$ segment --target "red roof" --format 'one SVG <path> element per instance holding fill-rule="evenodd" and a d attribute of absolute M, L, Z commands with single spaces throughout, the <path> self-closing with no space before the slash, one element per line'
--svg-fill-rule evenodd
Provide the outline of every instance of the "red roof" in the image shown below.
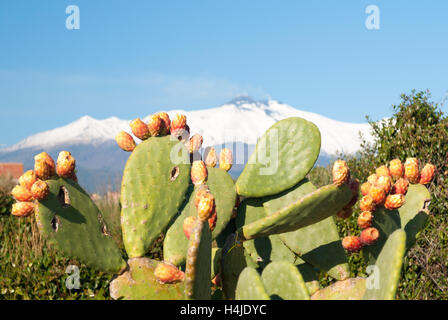
<path fill-rule="evenodd" d="M 0 163 L 0 176 L 11 176 L 15 179 L 17 179 L 22 175 L 24 170 L 23 165 L 22 163 Z"/>

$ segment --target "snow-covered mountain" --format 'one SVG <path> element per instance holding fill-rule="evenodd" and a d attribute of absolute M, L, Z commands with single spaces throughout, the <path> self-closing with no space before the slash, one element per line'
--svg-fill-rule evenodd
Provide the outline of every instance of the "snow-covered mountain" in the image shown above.
<path fill-rule="evenodd" d="M 360 131 L 367 139 L 371 139 L 368 123 L 359 124 L 336 121 L 314 113 L 302 111 L 277 101 L 255 101 L 248 97 L 239 97 L 219 107 L 195 111 L 171 110 L 166 112 L 172 117 L 177 113 L 185 114 L 192 133 L 200 133 L 204 138 L 204 147 L 215 146 L 218 150 L 222 145 L 233 147 L 237 151 L 235 156 L 238 164 L 243 165 L 258 139 L 268 128 L 276 122 L 285 118 L 296 116 L 306 119 L 314 123 L 320 129 L 322 138 L 321 157 L 330 157 L 338 152 L 354 153 L 360 149 Z M 114 140 L 115 135 L 121 130 L 130 132 L 129 125 L 130 120 L 123 120 L 113 117 L 102 120 L 98 120 L 88 116 L 84 116 L 78 120 L 65 126 L 33 135 L 12 146 L 0 150 L 0 162 L 9 161 L 17 161 L 24 162 L 26 167 L 31 167 L 34 154 L 43 150 L 49 151 L 55 158 L 60 150 L 70 150 L 77 159 L 78 164 L 87 170 L 98 172 L 102 170 L 106 176 L 109 171 L 121 171 L 129 154 L 123 152 L 116 147 Z M 239 155 L 240 151 L 247 154 L 243 156 Z M 147 121 L 149 116 L 142 120 Z"/>

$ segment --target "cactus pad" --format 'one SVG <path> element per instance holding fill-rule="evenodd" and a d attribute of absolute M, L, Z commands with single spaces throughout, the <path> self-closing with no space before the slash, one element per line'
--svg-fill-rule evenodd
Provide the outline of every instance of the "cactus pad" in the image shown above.
<path fill-rule="evenodd" d="M 49 184 L 50 193 L 47 198 L 39 203 L 36 212 L 36 219 L 41 233 L 65 255 L 70 258 L 75 259 L 97 270 L 107 272 L 118 272 L 126 267 L 126 263 L 122 258 L 121 253 L 114 241 L 109 235 L 105 222 L 101 213 L 88 194 L 76 183 L 69 179 L 59 178 L 45 181 Z"/>
<path fill-rule="evenodd" d="M 366 279 L 359 277 L 357 278 L 350 278 L 342 281 L 338 281 L 331 285 L 325 288 L 318 291 L 310 297 L 313 300 L 361 300 L 363 297 L 366 290 Z"/>
<path fill-rule="evenodd" d="M 250 267 L 246 267 L 241 273 L 239 277 L 236 289 L 235 300 L 270 300 L 270 298 L 263 283 L 263 281 L 258 273 L 255 269 Z"/>

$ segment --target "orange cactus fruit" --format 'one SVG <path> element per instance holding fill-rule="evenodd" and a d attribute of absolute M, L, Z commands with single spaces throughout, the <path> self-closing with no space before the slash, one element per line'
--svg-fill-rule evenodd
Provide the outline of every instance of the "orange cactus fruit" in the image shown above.
<path fill-rule="evenodd" d="M 379 176 L 376 182 L 375 186 L 383 189 L 387 195 L 391 190 L 392 186 L 392 180 L 390 176 Z"/>
<path fill-rule="evenodd" d="M 140 118 L 137 118 L 130 122 L 130 127 L 134 135 L 141 140 L 145 140 L 149 138 L 151 134 L 149 130 L 148 125 L 143 122 Z"/>
<path fill-rule="evenodd" d="M 196 208 L 198 208 L 199 203 L 200 199 L 208 193 L 210 193 L 208 186 L 206 184 L 202 184 L 197 187 L 198 190 L 196 192 L 194 202 Z"/>
<path fill-rule="evenodd" d="M 377 177 L 385 176 L 389 177 L 391 175 L 390 172 L 389 168 L 387 166 L 383 165 L 384 166 L 381 166 L 376 169 L 376 173 Z"/>
<path fill-rule="evenodd" d="M 404 171 L 404 167 L 400 159 L 394 159 L 389 162 L 389 170 L 391 174 L 392 177 L 396 180 L 403 177 Z"/>
<path fill-rule="evenodd" d="M 187 122 L 186 116 L 182 114 L 176 114 L 171 122 L 171 131 L 172 133 L 179 130 L 186 130 L 187 125 L 186 121 Z"/>
<path fill-rule="evenodd" d="M 26 202 L 31 201 L 33 198 L 32 194 L 29 190 L 19 184 L 12 189 L 11 194 L 17 201 Z"/>
<path fill-rule="evenodd" d="M 406 194 L 408 190 L 409 184 L 408 180 L 404 178 L 401 178 L 397 180 L 393 186 L 391 192 L 393 194 L 399 194 L 406 195 Z"/>
<path fill-rule="evenodd" d="M 369 176 L 367 180 L 371 185 L 375 185 L 378 178 L 379 177 L 375 174 L 373 174 Z"/>
<path fill-rule="evenodd" d="M 421 169 L 420 179 L 419 183 L 424 185 L 430 183 L 434 177 L 435 171 L 435 166 L 431 164 L 426 164 L 422 170 Z"/>
<path fill-rule="evenodd" d="M 76 166 L 76 162 L 74 158 L 69 151 L 61 151 L 58 156 L 57 163 L 56 171 L 59 176 L 67 178 L 71 176 L 74 171 Z"/>
<path fill-rule="evenodd" d="M 163 284 L 168 283 L 174 283 L 179 282 L 184 280 L 185 274 L 175 266 L 169 263 L 164 262 L 160 262 L 157 266 L 154 271 L 154 274 L 158 281 Z"/>
<path fill-rule="evenodd" d="M 346 208 L 345 208 L 340 211 L 336 214 L 337 216 L 338 217 L 342 219 L 347 219 L 352 216 L 353 212 L 353 210 L 351 206 Z"/>
<path fill-rule="evenodd" d="M 370 227 L 365 229 L 364 229 L 361 234 L 360 239 L 361 243 L 366 246 L 369 245 L 371 245 L 377 241 L 379 237 L 379 232 L 376 228 L 372 227 Z"/>
<path fill-rule="evenodd" d="M 232 168 L 233 162 L 233 156 L 231 150 L 226 148 L 223 148 L 220 153 L 219 163 L 219 167 L 224 170 L 227 171 L 228 171 Z"/>
<path fill-rule="evenodd" d="M 346 162 L 343 160 L 336 160 L 332 168 L 333 184 L 338 185 L 342 185 L 346 183 L 350 180 L 350 172 Z"/>
<path fill-rule="evenodd" d="M 373 222 L 373 217 L 372 213 L 368 211 L 364 211 L 359 214 L 357 221 L 357 223 L 360 229 L 365 229 L 371 227 Z"/>
<path fill-rule="evenodd" d="M 192 163 L 191 170 L 191 179 L 194 185 L 197 186 L 201 184 L 204 184 L 207 179 L 207 169 L 203 161 L 201 160 L 197 160 Z"/>
<path fill-rule="evenodd" d="M 419 162 L 417 158 L 407 158 L 405 163 L 404 166 L 405 172 L 405 176 L 406 178 L 409 182 L 414 184 L 419 183 L 420 178 L 419 169 Z"/>
<path fill-rule="evenodd" d="M 199 219 L 203 221 L 208 220 L 211 216 L 212 214 L 215 210 L 215 201 L 214 196 L 210 193 L 206 193 L 200 198 L 197 209 Z"/>
<path fill-rule="evenodd" d="M 33 170 L 28 170 L 20 177 L 18 181 L 20 185 L 28 190 L 31 190 L 32 185 L 37 181 L 37 177 Z"/>
<path fill-rule="evenodd" d="M 50 168 L 50 176 L 52 176 L 56 174 L 56 166 L 54 161 L 51 156 L 47 153 L 46 152 L 42 152 L 34 157 L 34 159 L 35 161 L 44 160 L 49 168 Z"/>
<path fill-rule="evenodd" d="M 217 213 L 215 209 L 214 212 L 213 212 L 208 220 L 209 227 L 211 232 L 215 229 L 217 221 Z"/>
<path fill-rule="evenodd" d="M 373 185 L 369 191 L 368 197 L 369 196 L 373 199 L 374 203 L 378 205 L 382 204 L 385 200 L 386 199 L 386 195 L 385 190 L 381 188 Z"/>
<path fill-rule="evenodd" d="M 49 194 L 50 190 L 49 191 L 49 186 L 46 182 L 41 180 L 37 180 L 33 185 L 31 189 L 31 193 L 34 199 L 40 201 L 41 201 L 47 198 Z"/>
<path fill-rule="evenodd" d="M 36 161 L 35 160 L 34 171 L 37 177 L 38 178 L 42 180 L 47 180 L 51 178 L 52 176 L 52 169 L 45 160 L 41 159 L 40 159 Z"/>
<path fill-rule="evenodd" d="M 366 182 L 361 185 L 361 192 L 363 196 L 364 196 L 368 195 L 369 191 L 372 186 L 372 184 L 368 182 Z"/>
<path fill-rule="evenodd" d="M 347 236 L 342 239 L 342 244 L 343 248 L 352 253 L 358 252 L 361 250 L 362 246 L 362 244 L 359 238 L 360 237 L 352 236 Z"/>
<path fill-rule="evenodd" d="M 209 148 L 206 154 L 205 158 L 205 162 L 206 166 L 211 167 L 215 167 L 217 163 L 217 157 L 215 148 L 211 147 L 212 148 Z"/>
<path fill-rule="evenodd" d="M 198 152 L 201 147 L 203 142 L 203 138 L 201 135 L 197 134 L 196 134 L 192 136 L 189 141 L 189 152 L 192 153 Z"/>
<path fill-rule="evenodd" d="M 35 206 L 33 202 L 18 202 L 14 204 L 13 204 L 11 212 L 12 215 L 20 217 L 25 217 L 31 215 L 34 211 Z"/>
<path fill-rule="evenodd" d="M 118 145 L 122 150 L 127 152 L 131 152 L 136 148 L 136 144 L 132 136 L 124 131 L 120 131 L 116 136 L 115 139 Z"/>
<path fill-rule="evenodd" d="M 147 126 L 151 136 L 161 136 L 164 130 L 164 123 L 160 117 L 156 114 L 150 116 Z"/>
<path fill-rule="evenodd" d="M 362 198 L 359 205 L 361 211 L 367 211 L 374 212 L 376 207 L 375 204 L 374 200 L 371 196 L 367 195 Z"/>
<path fill-rule="evenodd" d="M 395 194 L 387 196 L 384 206 L 386 209 L 390 210 L 394 210 L 400 208 L 405 203 L 405 199 L 404 195 L 400 194 Z"/>
<path fill-rule="evenodd" d="M 197 217 L 191 216 L 188 217 L 184 219 L 183 227 L 183 231 L 188 240 L 189 238 L 190 240 L 190 236 L 193 229 L 196 223 L 197 219 Z"/>
<path fill-rule="evenodd" d="M 171 121 L 169 115 L 165 112 L 160 112 L 156 114 L 162 120 L 163 124 L 163 128 L 162 133 L 163 135 L 167 135 L 170 133 L 171 127 Z"/>

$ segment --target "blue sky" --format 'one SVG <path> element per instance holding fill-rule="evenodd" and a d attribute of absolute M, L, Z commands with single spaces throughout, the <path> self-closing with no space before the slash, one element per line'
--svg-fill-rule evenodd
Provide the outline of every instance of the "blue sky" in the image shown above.
<path fill-rule="evenodd" d="M 441 101 L 448 94 L 448 1 L 359 1 L 235 0 L 221 1 L 83 0 L 49 0 L 45 1 L 7 0 L 0 3 L 0 146 L 11 145 L 32 134 L 67 124 L 87 114 L 100 119 L 112 116 L 129 119 L 147 115 L 161 109 L 181 108 L 196 109 L 218 106 L 241 94 L 247 94 L 259 99 L 272 98 L 302 109 L 343 121 L 363 122 L 366 114 L 376 119 L 391 115 L 391 105 L 400 101 L 399 95 L 414 88 L 431 90 L 434 101 Z M 372 4 L 380 8 L 380 30 L 369 30 L 365 27 L 366 7 Z M 77 5 L 80 10 L 80 30 L 66 30 L 67 5 Z"/>

